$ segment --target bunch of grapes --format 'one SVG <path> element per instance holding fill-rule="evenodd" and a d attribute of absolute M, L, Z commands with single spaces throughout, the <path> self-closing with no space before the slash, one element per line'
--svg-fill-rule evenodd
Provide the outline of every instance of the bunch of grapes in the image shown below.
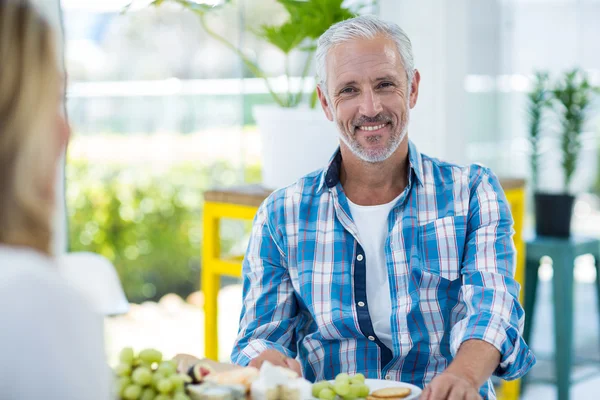
<path fill-rule="evenodd" d="M 369 395 L 370 391 L 369 387 L 365 383 L 365 378 L 363 374 L 359 373 L 353 376 L 352 377 L 345 373 L 339 373 L 336 377 L 333 383 L 326 381 L 321 381 L 312 385 L 312 393 L 313 397 L 323 400 L 332 400 L 336 399 L 336 396 L 344 400 L 352 400 L 361 398 L 365 398 Z"/>
<path fill-rule="evenodd" d="M 177 373 L 177 363 L 171 360 L 163 361 L 162 353 L 153 349 L 144 349 L 136 356 L 132 348 L 124 348 L 120 354 L 120 362 L 114 370 L 117 376 L 116 387 L 116 392 L 119 399 L 128 400 L 190 400 L 185 391 L 185 383 L 192 381 L 189 376 Z"/>

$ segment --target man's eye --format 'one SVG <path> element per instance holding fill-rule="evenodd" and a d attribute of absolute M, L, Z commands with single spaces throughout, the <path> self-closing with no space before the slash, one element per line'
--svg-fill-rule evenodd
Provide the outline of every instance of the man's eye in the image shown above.
<path fill-rule="evenodd" d="M 392 87 L 395 85 L 391 82 L 383 82 L 380 84 L 380 88 L 387 88 Z"/>
<path fill-rule="evenodd" d="M 355 91 L 355 89 L 351 87 L 349 87 L 342 89 L 340 92 L 340 94 L 345 94 L 354 93 Z"/>

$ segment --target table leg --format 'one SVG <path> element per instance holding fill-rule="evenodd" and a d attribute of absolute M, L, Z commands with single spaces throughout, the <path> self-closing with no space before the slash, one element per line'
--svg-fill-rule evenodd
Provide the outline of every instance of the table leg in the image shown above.
<path fill-rule="evenodd" d="M 205 357 L 218 361 L 218 295 L 220 283 L 220 276 L 214 270 L 213 264 L 220 256 L 220 239 L 219 218 L 212 214 L 209 204 L 204 208 L 204 214 L 203 218 L 204 222 L 202 269 L 202 290 L 204 298 L 204 307 L 205 319 L 204 323 L 205 343 Z"/>
<path fill-rule="evenodd" d="M 538 272 L 540 264 L 540 260 L 528 260 L 526 264 L 525 279 L 525 286 L 524 284 L 525 296 L 524 307 L 525 315 L 524 332 L 523 337 L 526 343 L 531 346 L 531 333 L 534 317 L 538 283 Z"/>
<path fill-rule="evenodd" d="M 525 275 L 524 290 L 525 294 L 524 299 L 524 305 L 525 317 L 523 337 L 524 340 L 531 349 L 532 344 L 531 335 L 534 319 L 536 298 L 537 296 L 538 280 L 539 282 L 538 273 L 540 264 L 540 260 L 527 260 L 525 268 Z M 527 376 L 521 379 L 521 390 L 524 390 L 527 383 Z"/>
<path fill-rule="evenodd" d="M 553 280 L 554 313 L 555 323 L 555 366 L 558 389 L 558 400 L 569 400 L 569 395 L 572 358 L 573 289 L 574 279 L 574 254 L 571 252 L 565 252 L 553 260 L 554 273 Z"/>
<path fill-rule="evenodd" d="M 596 288 L 597 294 L 596 292 L 597 302 L 597 315 L 600 315 L 600 253 L 595 253 L 597 254 L 593 254 L 594 258 L 594 263 L 596 271 Z"/>

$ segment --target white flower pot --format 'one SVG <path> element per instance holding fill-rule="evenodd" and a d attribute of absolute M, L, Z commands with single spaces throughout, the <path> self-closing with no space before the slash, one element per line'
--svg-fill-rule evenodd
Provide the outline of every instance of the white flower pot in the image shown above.
<path fill-rule="evenodd" d="M 337 129 L 334 123 L 328 120 L 321 109 L 298 108 L 290 109 L 273 106 L 255 106 L 253 111 L 262 142 L 262 163 L 263 185 L 267 188 L 276 189 L 290 185 L 306 174 L 326 166 L 328 161 L 339 145 Z"/>

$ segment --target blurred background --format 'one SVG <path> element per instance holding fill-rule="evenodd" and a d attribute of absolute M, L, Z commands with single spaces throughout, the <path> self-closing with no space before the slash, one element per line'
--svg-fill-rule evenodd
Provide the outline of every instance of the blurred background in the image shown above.
<path fill-rule="evenodd" d="M 68 74 L 67 111 L 74 135 L 65 161 L 64 186 L 59 193 L 65 203 L 64 218 L 57 219 L 57 250 L 86 251 L 102 254 L 115 265 L 131 307 L 129 314 L 107 318 L 108 355 L 112 357 L 124 346 L 156 347 L 171 355 L 182 351 L 201 357 L 205 352 L 200 277 L 204 192 L 210 188 L 262 182 L 264 147 L 253 111 L 257 105 L 277 105 L 277 99 L 290 100 L 289 92 L 303 93 L 302 105 L 310 103 L 315 65 L 307 65 L 307 52 L 266 41 L 261 25 L 283 22 L 290 16 L 276 0 L 197 1 L 197 11 L 166 1 L 158 7 L 141 0 L 124 12 L 129 0 L 39 0 L 63 32 L 64 65 Z M 564 79 L 565 73 L 578 67 L 587 74 L 590 84 L 600 86 L 600 0 L 396 0 L 364 1 L 344 1 L 344 6 L 358 13 L 374 13 L 402 25 L 414 44 L 415 63 L 422 77 L 419 102 L 411 117 L 410 137 L 425 154 L 460 163 L 478 162 L 489 166 L 498 176 L 531 179 L 531 94 L 535 87 L 534 73 L 547 71 L 549 92 Z M 600 238 L 600 210 L 599 95 L 592 95 L 588 115 L 579 135 L 577 161 L 569 189 L 576 197 L 572 225 L 572 231 Z M 563 192 L 561 118 L 549 111 L 538 144 L 540 159 L 537 191 Z M 222 278 L 219 302 L 219 357 L 227 360 L 236 331 L 242 291 L 236 278 Z M 226 220 L 221 227 L 223 254 L 243 254 L 251 222 Z M 597 354 L 598 330 L 596 310 L 576 315 L 576 338 Z M 591 258 L 581 258 L 575 267 L 582 303 L 593 302 L 595 272 Z M 270 79 L 269 85 L 221 39 L 237 48 Z M 527 186 L 526 229 L 533 230 L 532 185 Z M 551 388 L 531 384 L 525 398 L 546 398 Z M 540 287 L 540 307 L 551 307 L 547 286 Z M 552 339 L 538 340 L 539 351 L 552 351 Z M 548 282 L 553 272 L 548 264 L 541 271 L 542 282 Z"/>

